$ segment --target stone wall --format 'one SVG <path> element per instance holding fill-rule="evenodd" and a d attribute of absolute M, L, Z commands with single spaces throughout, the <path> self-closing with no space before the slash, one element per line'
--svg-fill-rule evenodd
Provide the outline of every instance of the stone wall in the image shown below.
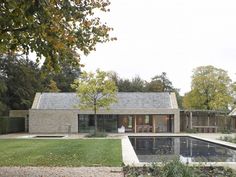
<path fill-rule="evenodd" d="M 33 110 L 32 108 L 29 112 L 29 133 L 68 133 L 69 129 L 69 126 L 71 126 L 71 133 L 78 133 L 78 111 L 68 110 Z"/>
<path fill-rule="evenodd" d="M 93 111 L 81 111 L 74 109 L 63 110 L 59 109 L 57 110 L 35 109 L 31 109 L 29 112 L 29 133 L 68 133 L 68 125 L 71 125 L 71 132 L 74 133 L 78 133 L 78 114 L 93 114 Z M 135 110 L 136 109 L 128 109 L 126 110 L 102 110 L 98 111 L 98 114 L 119 114 L 128 115 L 137 114 L 135 115 L 144 114 L 169 114 L 174 115 L 174 133 L 179 133 L 180 131 L 180 124 L 179 109 L 152 109 L 148 110 L 148 109 L 143 110 L 139 109 Z"/>

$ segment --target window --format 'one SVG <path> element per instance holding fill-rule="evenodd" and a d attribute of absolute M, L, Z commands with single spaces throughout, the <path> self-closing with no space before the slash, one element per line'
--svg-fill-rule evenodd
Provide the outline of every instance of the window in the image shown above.
<path fill-rule="evenodd" d="M 132 116 L 128 116 L 128 128 L 132 128 Z"/>
<path fill-rule="evenodd" d="M 95 126 L 95 122 L 94 117 L 93 115 L 89 115 L 89 121 L 88 126 Z"/>
<path fill-rule="evenodd" d="M 145 124 L 149 124 L 150 123 L 150 119 L 149 115 L 145 115 L 145 122 L 144 120 Z"/>

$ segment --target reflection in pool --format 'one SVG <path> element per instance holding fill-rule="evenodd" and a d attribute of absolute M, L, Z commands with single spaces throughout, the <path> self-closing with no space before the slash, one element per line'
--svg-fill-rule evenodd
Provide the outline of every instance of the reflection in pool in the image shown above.
<path fill-rule="evenodd" d="M 158 136 L 160 137 L 129 137 L 129 138 L 138 158 L 140 162 L 155 162 L 166 161 L 170 160 L 179 156 L 181 161 L 186 162 L 236 162 L 236 149 L 227 147 L 217 144 L 197 139 L 188 137 L 164 137 Z"/>

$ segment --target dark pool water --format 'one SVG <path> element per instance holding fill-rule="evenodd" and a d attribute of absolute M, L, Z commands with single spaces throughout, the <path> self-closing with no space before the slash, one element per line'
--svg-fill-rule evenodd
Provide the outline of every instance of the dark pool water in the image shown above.
<path fill-rule="evenodd" d="M 227 147 L 217 144 L 197 139 L 188 137 L 129 137 L 129 138 L 138 158 L 140 162 L 156 162 L 167 161 L 179 157 L 181 161 L 186 162 L 236 162 L 236 149 Z"/>

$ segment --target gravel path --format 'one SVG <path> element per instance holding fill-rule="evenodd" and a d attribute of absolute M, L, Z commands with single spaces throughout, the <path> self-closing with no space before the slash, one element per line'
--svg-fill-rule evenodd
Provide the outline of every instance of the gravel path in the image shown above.
<path fill-rule="evenodd" d="M 78 167 L 74 168 L 60 167 L 0 167 L 0 177 L 122 177 L 124 176 L 121 167 Z"/>

